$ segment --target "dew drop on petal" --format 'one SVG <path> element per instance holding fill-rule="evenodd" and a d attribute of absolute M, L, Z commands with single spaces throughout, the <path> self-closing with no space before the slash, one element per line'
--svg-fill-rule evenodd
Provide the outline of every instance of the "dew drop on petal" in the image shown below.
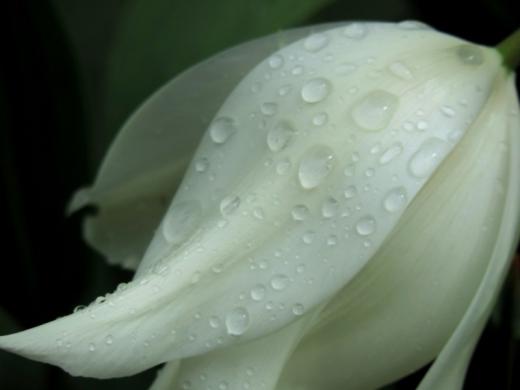
<path fill-rule="evenodd" d="M 228 334 L 238 336 L 244 334 L 250 325 L 250 317 L 249 313 L 246 308 L 241 307 L 237 307 L 227 314 L 225 320 L 225 324 Z"/>
<path fill-rule="evenodd" d="M 231 195 L 222 199 L 220 203 L 220 210 L 223 216 L 227 216 L 233 213 L 239 207 L 241 202 L 240 197 L 239 197 L 235 195 Z"/>
<path fill-rule="evenodd" d="M 360 39 L 366 36 L 367 32 L 368 32 L 367 27 L 361 24 L 357 23 L 353 23 L 349 25 L 343 30 L 343 33 L 346 37 L 354 39 Z"/>
<path fill-rule="evenodd" d="M 292 310 L 293 314 L 297 316 L 303 315 L 304 311 L 305 313 L 305 308 L 303 304 L 298 303 L 293 305 Z"/>
<path fill-rule="evenodd" d="M 354 198 L 357 194 L 357 189 L 354 185 L 350 185 L 346 187 L 344 191 L 344 195 L 346 199 L 350 199 Z"/>
<path fill-rule="evenodd" d="M 408 164 L 409 173 L 418 178 L 423 178 L 430 174 L 435 168 L 447 151 L 447 143 L 439 138 L 430 138 L 423 143 L 411 158 Z"/>
<path fill-rule="evenodd" d="M 293 135 L 294 131 L 288 124 L 282 122 L 276 125 L 268 132 L 267 137 L 267 144 L 269 148 L 272 152 L 278 152 L 286 148 L 290 142 Z"/>
<path fill-rule="evenodd" d="M 223 116 L 218 118 L 214 120 L 209 129 L 210 136 L 213 141 L 218 144 L 222 144 L 226 142 L 237 130 L 235 122 L 232 118 Z"/>
<path fill-rule="evenodd" d="M 482 50 L 477 46 L 469 44 L 462 44 L 456 48 L 456 52 L 459 59 L 463 64 L 467 65 L 476 66 L 480 65 L 484 62 L 484 58 Z"/>
<path fill-rule="evenodd" d="M 251 289 L 250 293 L 251 299 L 255 301 L 259 301 L 263 300 L 265 296 L 266 290 L 265 286 L 261 284 L 257 284 Z"/>
<path fill-rule="evenodd" d="M 289 282 L 289 278 L 285 275 L 281 274 L 276 274 L 278 275 L 273 276 L 270 282 L 272 288 L 277 291 L 281 291 L 285 289 L 287 286 Z"/>
<path fill-rule="evenodd" d="M 308 103 L 317 103 L 324 100 L 328 96 L 330 92 L 331 86 L 329 81 L 323 78 L 315 78 L 306 82 L 303 86 L 301 90 L 301 96 L 304 101 Z"/>
<path fill-rule="evenodd" d="M 398 187 L 389 191 L 386 195 L 383 201 L 383 206 L 386 211 L 391 212 L 395 212 L 401 209 L 406 205 L 407 201 L 407 193 L 405 187 Z"/>
<path fill-rule="evenodd" d="M 393 63 L 389 65 L 389 69 L 392 74 L 404 80 L 409 80 L 413 79 L 413 74 L 412 72 L 404 63 L 400 62 L 393 62 Z"/>
<path fill-rule="evenodd" d="M 277 114 L 278 110 L 278 106 L 276 103 L 270 102 L 266 102 L 261 105 L 261 111 L 263 115 L 268 116 L 273 116 Z"/>
<path fill-rule="evenodd" d="M 292 90 L 292 86 L 290 85 L 282 85 L 278 90 L 278 95 L 281 96 L 285 96 Z"/>
<path fill-rule="evenodd" d="M 282 56 L 278 54 L 274 54 L 276 55 L 271 56 L 268 61 L 269 65 L 272 69 L 277 69 L 283 66 L 284 62 L 284 60 Z"/>
<path fill-rule="evenodd" d="M 370 216 L 366 216 L 362 218 L 356 223 L 356 230 L 359 235 L 364 236 L 370 235 L 374 233 L 376 229 L 376 222 L 374 218 Z"/>
<path fill-rule="evenodd" d="M 322 206 L 322 216 L 325 218 L 332 218 L 336 216 L 338 214 L 340 205 L 339 206 L 339 202 L 336 199 L 332 197 L 328 197 L 324 202 Z"/>
<path fill-rule="evenodd" d="M 275 169 L 277 174 L 280 175 L 285 175 L 291 170 L 292 166 L 292 164 L 290 160 L 286 158 L 281 160 L 276 164 Z"/>
<path fill-rule="evenodd" d="M 304 233 L 302 237 L 302 241 L 306 244 L 311 244 L 314 240 L 315 235 L 316 235 L 314 231 L 309 230 Z"/>
<path fill-rule="evenodd" d="M 403 149 L 403 147 L 401 143 L 396 143 L 391 146 L 380 155 L 378 162 L 382 165 L 388 164 L 390 162 L 402 153 Z"/>
<path fill-rule="evenodd" d="M 209 160 L 206 158 L 201 158 L 195 162 L 195 168 L 196 172 L 203 173 L 207 171 L 209 167 Z"/>
<path fill-rule="evenodd" d="M 315 33 L 306 38 L 303 45 L 306 50 L 310 52 L 316 52 L 322 49 L 328 45 L 329 39 L 327 35 L 323 33 Z"/>
<path fill-rule="evenodd" d="M 356 103 L 353 108 L 351 113 L 354 121 L 357 125 L 366 130 L 374 131 L 381 130 L 387 126 L 392 118 L 398 106 L 398 100 L 397 96 L 382 90 L 376 90 L 371 92 Z"/>
<path fill-rule="evenodd" d="M 317 114 L 313 117 L 312 122 L 315 126 L 321 126 L 325 125 L 328 121 L 328 117 L 327 113 L 323 112 Z"/>
<path fill-rule="evenodd" d="M 302 221 L 306 219 L 307 219 L 310 214 L 309 210 L 306 205 L 301 204 L 297 204 L 299 205 L 294 206 L 292 210 L 291 211 L 292 218 L 297 221 Z"/>
<path fill-rule="evenodd" d="M 322 182 L 331 172 L 335 164 L 335 157 L 333 151 L 329 147 L 322 145 L 316 145 L 307 151 L 302 158 L 299 165 L 298 174 L 299 182 L 304 189 L 311 189 L 319 186 Z"/>

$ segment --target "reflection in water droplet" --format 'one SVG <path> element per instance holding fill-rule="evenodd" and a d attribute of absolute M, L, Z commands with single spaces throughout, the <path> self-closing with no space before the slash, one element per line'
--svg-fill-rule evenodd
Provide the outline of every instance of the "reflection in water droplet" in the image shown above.
<path fill-rule="evenodd" d="M 427 176 L 433 171 L 444 156 L 447 151 L 448 147 L 446 142 L 438 138 L 430 138 L 423 143 L 415 154 L 411 158 L 408 165 L 409 170 L 412 175 L 418 178 L 422 178 Z"/>
<path fill-rule="evenodd" d="M 303 45 L 306 50 L 310 52 L 316 52 L 324 48 L 328 44 L 329 40 L 328 36 L 326 34 L 322 33 L 315 33 L 306 38 Z"/>
<path fill-rule="evenodd" d="M 220 204 L 220 210 L 223 216 L 227 216 L 233 213 L 240 205 L 241 201 L 239 197 L 235 195 L 231 195 L 222 199 L 222 200 Z"/>
<path fill-rule="evenodd" d="M 356 225 L 356 230 L 359 235 L 364 236 L 370 235 L 374 233 L 376 229 L 376 223 L 375 219 L 371 216 L 365 216 L 358 221 Z"/>
<path fill-rule="evenodd" d="M 225 319 L 225 323 L 228 334 L 237 336 L 243 334 L 248 328 L 250 324 L 250 319 L 249 312 L 244 307 L 239 307 L 234 309 L 228 313 Z"/>
<path fill-rule="evenodd" d="M 294 129 L 287 123 L 281 122 L 276 125 L 268 132 L 267 137 L 267 144 L 269 148 L 272 152 L 279 152 L 287 147 L 294 133 Z"/>
<path fill-rule="evenodd" d="M 218 118 L 214 120 L 209 129 L 210 136 L 213 141 L 218 144 L 222 144 L 226 142 L 237 130 L 235 122 L 232 118 L 223 116 Z"/>
<path fill-rule="evenodd" d="M 316 145 L 307 151 L 300 162 L 298 173 L 299 182 L 304 189 L 311 189 L 317 187 L 330 173 L 334 167 L 335 161 L 335 157 L 333 152 L 329 147 L 322 145 Z"/>
<path fill-rule="evenodd" d="M 328 96 L 330 92 L 331 86 L 329 81 L 323 78 L 316 78 L 312 79 L 305 83 L 301 90 L 301 96 L 304 101 L 308 103 L 317 103 L 323 100 Z"/>
<path fill-rule="evenodd" d="M 385 210 L 389 212 L 393 212 L 397 211 L 401 209 L 406 205 L 407 201 L 407 193 L 405 187 L 398 187 L 389 191 L 385 197 L 383 201 L 383 206 Z"/>
<path fill-rule="evenodd" d="M 480 65 L 484 62 L 484 56 L 482 50 L 477 46 L 469 44 L 462 44 L 456 48 L 456 52 L 458 57 L 463 64 L 475 66 Z"/>
<path fill-rule="evenodd" d="M 398 100 L 397 96 L 382 90 L 376 90 L 371 92 L 357 102 L 352 109 L 352 118 L 361 128 L 372 131 L 381 130 L 387 126 L 392 118 L 398 106 Z"/>

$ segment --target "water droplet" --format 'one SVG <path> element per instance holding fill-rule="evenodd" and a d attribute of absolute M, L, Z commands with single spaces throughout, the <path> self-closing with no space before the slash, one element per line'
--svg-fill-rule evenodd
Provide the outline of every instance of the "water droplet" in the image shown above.
<path fill-rule="evenodd" d="M 280 274 L 273 276 L 273 277 L 270 282 L 271 287 L 276 291 L 280 291 L 284 290 L 287 286 L 289 282 L 289 278 L 285 275 L 281 274 Z"/>
<path fill-rule="evenodd" d="M 354 198 L 357 194 L 357 189 L 354 185 L 350 185 L 346 187 L 344 191 L 344 196 L 346 199 L 350 199 Z"/>
<path fill-rule="evenodd" d="M 372 168 L 369 168 L 365 170 L 365 175 L 366 177 L 370 177 L 374 176 L 375 172 L 376 171 Z"/>
<path fill-rule="evenodd" d="M 306 50 L 310 52 L 316 52 L 324 48 L 328 44 L 329 40 L 328 36 L 326 34 L 320 33 L 315 33 L 306 38 L 303 45 Z"/>
<path fill-rule="evenodd" d="M 293 314 L 298 316 L 303 315 L 304 311 L 305 313 L 305 308 L 303 304 L 298 303 L 294 305 L 293 304 L 292 310 Z"/>
<path fill-rule="evenodd" d="M 88 346 L 88 350 L 91 352 L 95 352 L 96 348 L 95 344 L 91 343 Z"/>
<path fill-rule="evenodd" d="M 166 240 L 171 243 L 177 244 L 183 241 L 192 231 L 198 223 L 202 215 L 201 207 L 197 201 L 191 200 L 193 201 L 181 201 L 170 207 L 163 221 L 162 232 Z"/>
<path fill-rule="evenodd" d="M 303 234 L 302 239 L 302 241 L 306 244 L 311 244 L 313 241 L 315 236 L 315 232 L 313 231 L 307 231 Z"/>
<path fill-rule="evenodd" d="M 283 159 L 277 163 L 275 169 L 277 174 L 281 175 L 285 175 L 291 170 L 292 164 L 290 160 L 286 158 Z"/>
<path fill-rule="evenodd" d="M 105 338 L 105 343 L 108 345 L 112 345 L 113 343 L 113 336 L 111 335 L 107 335 Z"/>
<path fill-rule="evenodd" d="M 374 233 L 376 229 L 376 222 L 374 218 L 370 216 L 365 216 L 358 221 L 356 225 L 356 230 L 359 235 L 364 236 L 370 235 Z"/>
<path fill-rule="evenodd" d="M 440 109 L 443 114 L 447 117 L 451 117 L 450 118 L 455 116 L 455 111 L 452 107 L 445 105 L 440 108 Z"/>
<path fill-rule="evenodd" d="M 209 167 L 209 162 L 207 158 L 201 158 L 195 162 L 195 170 L 200 173 L 206 172 Z"/>
<path fill-rule="evenodd" d="M 382 90 L 376 90 L 371 92 L 356 103 L 352 110 L 352 117 L 357 124 L 364 129 L 373 131 L 377 130 L 381 130 L 387 126 L 392 118 L 398 106 L 398 100 L 397 96 Z"/>
<path fill-rule="evenodd" d="M 328 147 L 323 145 L 316 145 L 308 150 L 303 156 L 299 166 L 298 174 L 299 182 L 304 189 L 311 189 L 316 187 L 321 184 L 324 179 L 329 175 L 334 167 L 335 161 L 335 157 L 332 150 Z"/>
<path fill-rule="evenodd" d="M 253 216 L 258 219 L 261 220 L 265 218 L 265 214 L 263 210 L 263 209 L 258 207 L 253 210 Z"/>
<path fill-rule="evenodd" d="M 405 187 L 398 187 L 389 191 L 385 197 L 383 201 L 383 206 L 385 210 L 389 212 L 393 212 L 397 211 L 403 207 L 404 207 L 407 201 L 407 193 Z"/>
<path fill-rule="evenodd" d="M 313 117 L 312 122 L 315 126 L 321 126 L 325 125 L 328 121 L 328 117 L 327 113 L 323 112 L 317 114 Z"/>
<path fill-rule="evenodd" d="M 224 381 L 221 381 L 218 386 L 218 389 L 221 390 L 227 390 L 228 388 L 228 382 Z"/>
<path fill-rule="evenodd" d="M 366 36 L 367 32 L 368 32 L 367 27 L 361 24 L 357 23 L 352 23 L 345 28 L 343 32 L 346 37 L 354 39 L 360 39 Z"/>
<path fill-rule="evenodd" d="M 403 147 L 401 143 L 396 143 L 389 147 L 379 158 L 379 163 L 382 165 L 388 164 L 390 162 L 395 158 L 402 153 L 403 149 Z"/>
<path fill-rule="evenodd" d="M 209 323 L 210 327 L 215 329 L 216 328 L 220 327 L 221 321 L 219 317 L 217 316 L 211 316 L 209 320 Z"/>
<path fill-rule="evenodd" d="M 235 195 L 231 195 L 222 199 L 220 203 L 220 210 L 223 216 L 227 216 L 233 213 L 240 205 L 241 201 L 239 197 Z"/>
<path fill-rule="evenodd" d="M 352 164 L 349 164 L 344 168 L 343 173 L 346 177 L 351 177 L 355 175 L 355 165 L 351 163 Z"/>
<path fill-rule="evenodd" d="M 458 57 L 463 64 L 475 66 L 480 65 L 484 62 L 484 56 L 482 50 L 478 47 L 474 45 L 468 44 L 462 44 L 456 48 L 456 52 Z"/>
<path fill-rule="evenodd" d="M 412 72 L 404 63 L 400 62 L 395 62 L 391 64 L 390 63 L 389 68 L 390 72 L 396 76 L 404 80 L 409 80 L 413 79 L 413 74 Z"/>
<path fill-rule="evenodd" d="M 331 218 L 337 215 L 339 211 L 339 203 L 336 199 L 332 197 L 328 197 L 325 201 L 322 206 L 322 216 L 325 218 Z"/>
<path fill-rule="evenodd" d="M 302 221 L 306 219 L 307 219 L 310 214 L 310 212 L 308 208 L 304 205 L 303 204 L 299 204 L 299 205 L 294 206 L 292 210 L 291 211 L 292 218 L 297 221 Z"/>
<path fill-rule="evenodd" d="M 337 243 L 337 236 L 333 234 L 327 237 L 327 245 L 331 246 L 335 246 Z"/>
<path fill-rule="evenodd" d="M 284 96 L 288 94 L 292 89 L 292 86 L 290 85 L 283 85 L 285 86 L 281 86 L 278 90 L 278 95 L 280 96 Z"/>
<path fill-rule="evenodd" d="M 261 111 L 263 115 L 268 116 L 273 116 L 277 114 L 278 110 L 278 106 L 276 103 L 270 102 L 266 102 L 261 105 Z"/>
<path fill-rule="evenodd" d="M 209 129 L 210 136 L 213 141 L 218 144 L 222 144 L 226 142 L 237 130 L 235 122 L 232 118 L 223 116 L 225 117 L 220 117 L 214 120 Z"/>
<path fill-rule="evenodd" d="M 264 299 L 266 290 L 264 285 L 260 284 L 257 284 L 251 289 L 250 294 L 251 298 L 255 301 L 260 301 Z"/>
<path fill-rule="evenodd" d="M 229 312 L 226 317 L 225 322 L 226 327 L 228 334 L 238 336 L 243 334 L 248 328 L 250 324 L 250 318 L 249 313 L 246 309 L 242 307 L 238 307 Z"/>
<path fill-rule="evenodd" d="M 292 74 L 295 75 L 299 75 L 303 74 L 304 69 L 302 65 L 296 65 L 291 71 Z"/>
<path fill-rule="evenodd" d="M 423 131 L 425 131 L 428 127 L 428 123 L 426 121 L 422 121 L 422 120 L 417 122 L 417 129 Z"/>
<path fill-rule="evenodd" d="M 415 154 L 411 158 L 408 165 L 409 170 L 412 175 L 418 178 L 422 178 L 430 174 L 435 168 L 447 151 L 447 146 L 446 142 L 438 138 L 430 138 L 423 143 Z"/>
<path fill-rule="evenodd" d="M 306 82 L 303 86 L 301 90 L 301 96 L 304 101 L 308 103 L 317 103 L 323 100 L 328 96 L 330 92 L 331 86 L 329 81 L 323 78 L 315 78 Z"/>
<path fill-rule="evenodd" d="M 287 147 L 294 133 L 294 129 L 286 123 L 282 122 L 283 123 L 279 123 L 270 130 L 267 135 L 267 144 L 269 148 L 272 152 L 279 152 Z"/>
<path fill-rule="evenodd" d="M 355 64 L 351 63 L 345 63 L 338 65 L 336 68 L 336 73 L 340 75 L 345 75 L 349 74 L 353 72 L 357 69 L 357 66 Z"/>
<path fill-rule="evenodd" d="M 271 56 L 268 61 L 269 65 L 272 69 L 277 69 L 283 66 L 284 62 L 284 60 L 282 56 L 278 54 L 274 54 L 276 55 Z"/>

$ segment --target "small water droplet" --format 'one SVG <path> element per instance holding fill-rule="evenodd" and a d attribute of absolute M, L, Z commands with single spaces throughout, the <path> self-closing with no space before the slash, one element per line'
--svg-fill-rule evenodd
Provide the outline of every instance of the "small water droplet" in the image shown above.
<path fill-rule="evenodd" d="M 305 189 L 311 189 L 319 186 L 322 182 L 331 172 L 334 167 L 335 161 L 335 157 L 333 152 L 329 147 L 322 145 L 316 145 L 307 151 L 302 158 L 299 165 L 298 176 L 301 186 Z"/>
<path fill-rule="evenodd" d="M 210 327 L 215 329 L 219 327 L 220 327 L 221 321 L 219 317 L 217 316 L 211 316 L 209 320 L 209 323 Z"/>
<path fill-rule="evenodd" d="M 354 198 L 357 194 L 357 189 L 354 185 L 350 185 L 346 187 L 344 191 L 344 196 L 346 199 L 350 199 Z"/>
<path fill-rule="evenodd" d="M 236 211 L 236 210 L 240 205 L 241 201 L 239 197 L 235 195 L 231 195 L 222 199 L 220 203 L 220 210 L 223 216 L 227 216 L 231 214 Z"/>
<path fill-rule="evenodd" d="M 291 73 L 294 75 L 299 75 L 303 74 L 304 69 L 302 65 L 295 65 L 291 71 Z"/>
<path fill-rule="evenodd" d="M 294 130 L 291 126 L 284 122 L 281 122 L 276 125 L 268 132 L 267 137 L 267 144 L 269 148 L 272 152 L 279 152 L 287 147 L 294 133 Z"/>
<path fill-rule="evenodd" d="M 309 210 L 306 206 L 302 204 L 297 204 L 299 205 L 294 206 L 292 210 L 291 211 L 292 218 L 296 221 L 302 221 L 306 219 L 307 219 L 310 214 Z"/>
<path fill-rule="evenodd" d="M 440 110 L 446 117 L 450 117 L 450 118 L 455 116 L 455 111 L 452 107 L 445 105 L 443 106 L 441 106 Z"/>
<path fill-rule="evenodd" d="M 407 201 L 407 193 L 405 187 L 398 187 L 389 191 L 385 197 L 383 201 L 383 206 L 386 211 L 390 212 L 394 212 L 399 210 L 405 206 Z"/>
<path fill-rule="evenodd" d="M 447 151 L 447 146 L 446 142 L 438 138 L 430 138 L 423 143 L 415 154 L 411 158 L 408 165 L 409 170 L 412 175 L 418 178 L 422 178 L 430 174 L 435 168 Z"/>
<path fill-rule="evenodd" d="M 113 343 L 113 336 L 111 335 L 107 335 L 105 338 L 105 343 L 108 345 L 112 345 Z"/>
<path fill-rule="evenodd" d="M 227 314 L 225 321 L 225 323 L 228 334 L 238 336 L 243 334 L 248 328 L 250 324 L 250 318 L 249 313 L 246 308 L 241 307 L 237 307 Z"/>
<path fill-rule="evenodd" d="M 302 241 L 306 244 L 311 244 L 313 241 L 315 236 L 315 232 L 313 231 L 307 231 L 303 234 L 302 239 Z"/>
<path fill-rule="evenodd" d="M 228 382 L 224 381 L 221 381 L 218 386 L 218 389 L 221 390 L 227 390 L 228 388 Z"/>
<path fill-rule="evenodd" d="M 356 230 L 359 235 L 364 236 L 370 235 L 374 233 L 376 229 L 376 222 L 374 218 L 370 216 L 366 216 L 362 218 L 356 223 Z"/>
<path fill-rule="evenodd" d="M 368 32 L 367 27 L 361 24 L 357 23 L 352 23 L 345 28 L 343 32 L 346 37 L 354 39 L 360 39 L 366 36 L 367 32 Z"/>
<path fill-rule="evenodd" d="M 91 352 L 95 352 L 96 348 L 95 344 L 91 343 L 88 346 L 88 350 Z"/>
<path fill-rule="evenodd" d="M 324 100 L 328 96 L 330 92 L 331 86 L 329 81 L 323 78 L 315 78 L 306 82 L 303 86 L 301 90 L 301 96 L 304 101 L 308 103 L 317 103 Z"/>
<path fill-rule="evenodd" d="M 261 105 L 261 111 L 263 115 L 268 116 L 273 116 L 277 114 L 278 110 L 278 106 L 276 103 L 270 102 L 266 102 Z"/>
<path fill-rule="evenodd" d="M 404 63 L 400 62 L 394 62 L 388 66 L 391 73 L 400 78 L 404 80 L 409 80 L 413 79 L 413 74 L 411 70 Z"/>
<path fill-rule="evenodd" d="M 272 69 L 277 69 L 283 66 L 284 62 L 284 60 L 282 56 L 278 54 L 274 54 L 276 55 L 271 56 L 268 61 L 269 65 Z"/>
<path fill-rule="evenodd" d="M 477 46 L 469 44 L 462 44 L 456 48 L 456 52 L 458 57 L 463 64 L 468 65 L 476 66 L 481 65 L 484 61 L 484 56 L 482 50 Z"/>
<path fill-rule="evenodd" d="M 291 162 L 288 158 L 284 158 L 277 163 L 275 169 L 277 174 L 280 175 L 285 175 L 290 171 L 292 167 L 292 163 Z"/>
<path fill-rule="evenodd" d="M 339 210 L 339 203 L 336 199 L 332 197 L 328 197 L 324 202 L 322 206 L 322 216 L 325 218 L 332 218 L 334 217 L 338 214 Z"/>
<path fill-rule="evenodd" d="M 237 130 L 235 122 L 232 118 L 223 116 L 218 118 L 214 120 L 209 129 L 210 136 L 213 141 L 218 144 L 222 144 L 226 142 Z"/>
<path fill-rule="evenodd" d="M 289 282 L 289 278 L 285 275 L 281 274 L 277 274 L 271 279 L 270 284 L 273 289 L 277 291 L 280 291 L 284 290 L 287 286 Z"/>
<path fill-rule="evenodd" d="M 398 106 L 398 100 L 397 96 L 382 90 L 376 90 L 371 92 L 357 102 L 352 109 L 352 117 L 358 126 L 366 130 L 374 131 L 377 130 L 381 130 L 387 126 L 392 118 Z"/>
<path fill-rule="evenodd" d="M 382 165 L 388 164 L 390 162 L 395 158 L 401 154 L 403 150 L 403 147 L 401 143 L 396 143 L 389 147 L 379 158 L 379 163 Z"/>
<path fill-rule="evenodd" d="M 327 35 L 323 33 L 315 33 L 306 38 L 303 45 L 306 50 L 310 52 L 316 52 L 322 49 L 328 45 L 329 39 Z"/>
<path fill-rule="evenodd" d="M 251 289 L 250 294 L 251 298 L 255 301 L 260 301 L 264 299 L 266 290 L 264 285 L 260 284 L 257 284 Z"/>
<path fill-rule="evenodd" d="M 282 85 L 278 90 L 278 95 L 280 96 L 284 96 L 288 94 L 292 89 L 292 86 L 290 85 Z"/>
<path fill-rule="evenodd" d="M 297 316 L 303 315 L 304 311 L 305 313 L 305 308 L 303 304 L 298 303 L 294 305 L 293 304 L 292 310 L 293 314 Z"/>
<path fill-rule="evenodd" d="M 428 127 L 428 122 L 422 120 L 417 122 L 417 126 L 416 126 L 418 130 L 425 131 Z"/>
<path fill-rule="evenodd" d="M 258 207 L 253 210 L 253 215 L 256 219 L 263 220 L 265 218 L 265 214 L 262 208 Z"/>
<path fill-rule="evenodd" d="M 312 122 L 315 126 L 321 126 L 325 125 L 328 121 L 328 117 L 327 113 L 323 112 L 317 114 L 313 117 Z"/>
<path fill-rule="evenodd" d="M 196 172 L 202 173 L 207 171 L 209 167 L 209 160 L 206 158 L 201 158 L 195 162 L 195 168 Z"/>

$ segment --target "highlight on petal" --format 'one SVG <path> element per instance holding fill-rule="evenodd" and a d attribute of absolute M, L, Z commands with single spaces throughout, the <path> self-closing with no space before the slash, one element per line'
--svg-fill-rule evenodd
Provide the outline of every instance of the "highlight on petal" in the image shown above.
<path fill-rule="evenodd" d="M 502 275 L 507 269 L 507 261 L 516 233 L 514 229 L 518 219 L 518 201 L 519 183 L 512 167 L 517 166 L 519 151 L 518 129 L 508 127 L 511 94 L 503 91 L 512 85 L 510 81 L 498 88 L 475 123 L 405 212 L 401 220 L 380 250 L 362 272 L 333 299 L 323 312 L 317 325 L 304 339 L 288 362 L 281 379 L 280 388 L 328 389 L 353 388 L 376 388 L 411 373 L 436 357 L 467 311 L 473 307 L 481 290 L 498 292 L 497 285 L 491 286 L 481 278 L 487 268 Z M 437 371 L 437 378 L 424 389 L 452 389 L 443 380 L 448 380 L 451 372 L 458 375 L 456 382 L 462 383 L 466 364 L 456 361 L 455 356 L 467 357 L 471 355 L 472 346 L 459 343 L 452 350 L 451 360 Z M 478 337 L 480 330 L 469 326 L 465 331 Z M 500 257 L 500 265 L 491 265 Z"/>

